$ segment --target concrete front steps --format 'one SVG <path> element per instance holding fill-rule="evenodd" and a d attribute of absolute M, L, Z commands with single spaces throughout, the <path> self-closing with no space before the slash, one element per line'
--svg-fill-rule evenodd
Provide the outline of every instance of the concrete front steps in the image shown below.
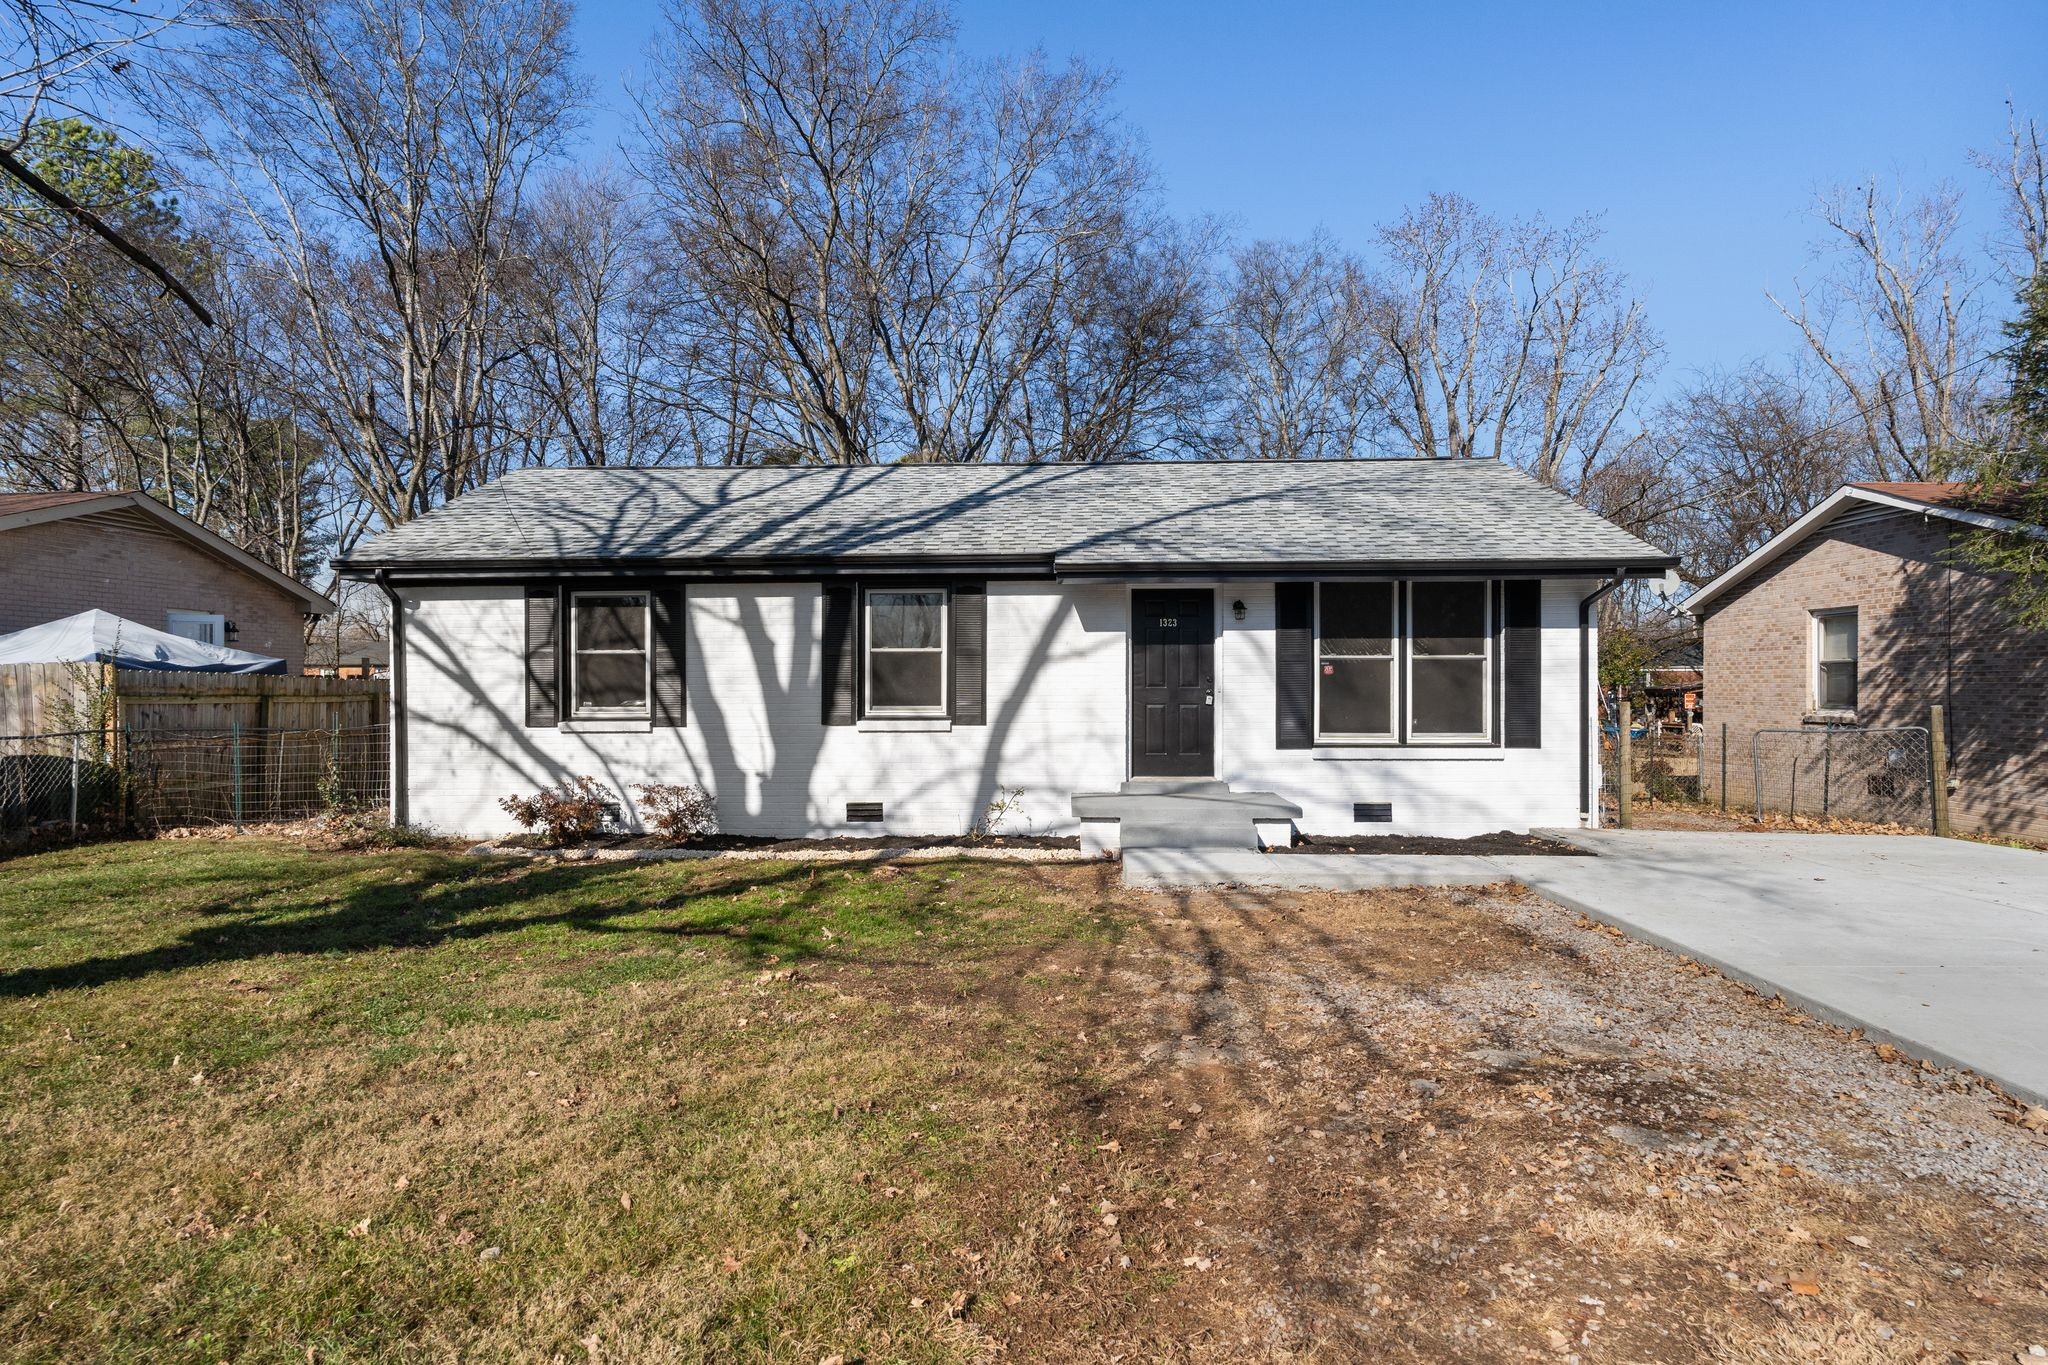
<path fill-rule="evenodd" d="M 1134 779 L 1113 793 L 1085 793 L 1072 796 L 1073 814 L 1083 822 L 1116 822 L 1124 884 L 1135 888 L 1160 890 L 1214 885 L 1339 890 L 1428 885 L 1484 885 L 1505 879 L 1501 868 L 1486 858 L 1436 855 L 1380 856 L 1269 854 L 1261 850 L 1261 832 L 1274 844 L 1289 837 L 1300 807 L 1271 792 L 1234 792 L 1222 781 Z"/>
<path fill-rule="evenodd" d="M 1119 842 L 1123 855 L 1148 848 L 1248 850 L 1258 848 L 1258 824 L 1290 823 L 1301 815 L 1300 807 L 1270 792 L 1234 792 L 1222 781 L 1139 779 L 1125 782 L 1116 793 L 1080 793 L 1071 797 L 1073 814 L 1084 822 L 1116 821 Z"/>

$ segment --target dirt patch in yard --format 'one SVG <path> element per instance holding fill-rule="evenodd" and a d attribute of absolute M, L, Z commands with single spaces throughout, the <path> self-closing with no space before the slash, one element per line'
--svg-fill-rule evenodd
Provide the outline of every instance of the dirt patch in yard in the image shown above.
<path fill-rule="evenodd" d="M 1561 841 L 1504 831 L 1460 838 L 1409 835 L 1337 836 L 1296 835 L 1291 845 L 1270 847 L 1267 851 L 1278 854 L 1401 854 L 1495 856 L 1536 855 L 1589 856 L 1587 851 Z"/>
<path fill-rule="evenodd" d="M 1192 1359 L 2003 1360 L 2048 1340 L 2048 1138 L 2008 1122 L 2017 1112 L 1965 1076 L 1922 1071 L 1696 967 L 1510 888 L 1490 893 L 1426 890 L 1359 895 L 1212 893 L 1133 898 L 1131 927 L 1117 942 L 1022 954 L 963 996 L 916 971 L 873 978 L 920 1018 L 927 1047 L 974 1052 L 993 1019 L 1019 1020 L 1078 1063 L 1064 1123 L 1086 1123 L 1093 1159 L 1050 1166 L 1037 1189 L 984 1191 L 987 1218 L 1013 1218 L 1020 1197 L 1061 1214 L 1079 1296 L 1118 1310 L 1104 1321 L 1104 1351 L 1174 1352 Z M 1051 1301 L 989 1316 L 985 1329 L 1024 1358 L 1060 1333 Z M 1079 883 L 1087 872 L 1033 872 Z"/>

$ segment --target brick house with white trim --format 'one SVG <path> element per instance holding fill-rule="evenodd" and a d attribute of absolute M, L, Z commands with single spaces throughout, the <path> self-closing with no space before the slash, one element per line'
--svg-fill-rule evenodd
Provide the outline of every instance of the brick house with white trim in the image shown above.
<path fill-rule="evenodd" d="M 2010 528 L 2013 521 L 1963 506 L 1966 485 L 1894 482 L 1848 484 L 1689 599 L 1685 606 L 1701 621 L 1713 728 L 1728 725 L 1732 797 L 1740 804 L 1747 774 L 1747 738 L 1759 730 L 1840 725 L 1871 727 L 1926 725 L 1934 704 L 1945 707 L 1950 750 L 1951 822 L 1958 831 L 2048 840 L 2048 635 L 2019 630 L 1999 602 L 2001 583 L 1956 554 L 1959 539 L 1975 527 Z"/>

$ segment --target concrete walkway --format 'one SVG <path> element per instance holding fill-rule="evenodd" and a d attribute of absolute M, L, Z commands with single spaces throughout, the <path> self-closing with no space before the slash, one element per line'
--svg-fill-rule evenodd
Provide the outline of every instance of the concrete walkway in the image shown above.
<path fill-rule="evenodd" d="M 2032 1103 L 2048 1105 L 2048 854 L 1931 837 L 1569 830 L 1542 832 L 1594 850 L 1598 858 L 1527 857 L 1493 859 L 1498 868 L 1547 898 L 1698 960 L 1814 1014 L 1893 1042 L 1913 1056 L 1976 1071 Z"/>

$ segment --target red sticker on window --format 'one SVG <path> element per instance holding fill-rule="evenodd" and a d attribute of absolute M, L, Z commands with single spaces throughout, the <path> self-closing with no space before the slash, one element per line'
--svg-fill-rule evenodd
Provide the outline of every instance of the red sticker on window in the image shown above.
<path fill-rule="evenodd" d="M 1335 670 L 1333 664 L 1324 663 L 1322 670 L 1325 675 L 1333 675 Z"/>

